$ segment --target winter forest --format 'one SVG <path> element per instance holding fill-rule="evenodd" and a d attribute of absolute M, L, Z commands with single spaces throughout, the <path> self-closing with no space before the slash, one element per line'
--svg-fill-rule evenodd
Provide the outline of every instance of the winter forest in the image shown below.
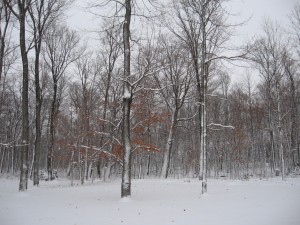
<path fill-rule="evenodd" d="M 0 0 L 0 225 L 97 225 L 101 224 L 156 225 L 180 224 L 199 225 L 199 221 L 207 225 L 267 225 L 299 225 L 300 221 L 298 210 L 300 206 L 300 5 L 297 0 L 285 16 L 286 23 L 266 16 L 260 20 L 259 29 L 242 38 L 241 31 L 253 18 L 255 13 L 242 16 L 231 7 L 237 0 L 97 0 Z M 84 17 L 92 18 L 89 24 L 78 26 Z M 76 19 L 71 26 L 71 16 Z"/>
<path fill-rule="evenodd" d="M 296 4 L 287 16 L 290 26 L 283 26 L 277 21 L 265 18 L 261 25 L 261 32 L 242 43 L 236 40 L 236 31 L 251 19 L 234 20 L 235 15 L 229 11 L 230 1 L 219 0 L 119 1 L 112 0 L 86 1 L 83 10 L 93 15 L 98 25 L 91 33 L 95 38 L 87 40 L 66 23 L 69 12 L 73 6 L 74 0 L 2 0 L 0 4 L 1 27 L 0 34 L 0 162 L 1 176 L 19 177 L 19 191 L 26 191 L 29 183 L 38 186 L 41 181 L 51 182 L 59 178 L 68 179 L 71 184 L 99 180 L 121 179 L 121 197 L 131 196 L 131 179 L 168 178 L 200 179 L 199 191 L 205 193 L 211 189 L 206 179 L 218 178 L 247 180 L 253 178 L 287 177 L 299 174 L 300 158 L 300 72 L 299 68 L 300 50 L 300 4 Z M 236 76 L 244 78 L 235 82 Z"/>

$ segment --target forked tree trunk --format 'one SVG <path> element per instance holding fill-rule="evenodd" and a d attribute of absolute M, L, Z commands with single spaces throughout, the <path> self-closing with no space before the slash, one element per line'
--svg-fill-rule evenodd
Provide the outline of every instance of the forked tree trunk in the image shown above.
<path fill-rule="evenodd" d="M 164 153 L 163 164 L 161 174 L 161 178 L 167 178 L 168 176 L 168 172 L 169 170 L 171 153 L 173 142 L 175 132 L 177 124 L 177 119 L 178 111 L 177 109 L 173 109 L 172 119 L 171 124 L 171 126 L 169 130 L 168 141 L 167 139 L 166 147 Z"/>

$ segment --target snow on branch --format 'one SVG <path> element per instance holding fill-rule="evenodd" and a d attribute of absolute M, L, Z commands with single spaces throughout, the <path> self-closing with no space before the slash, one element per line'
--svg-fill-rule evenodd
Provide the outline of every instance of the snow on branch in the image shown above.
<path fill-rule="evenodd" d="M 111 121 L 100 118 L 98 118 L 98 120 L 108 123 L 112 125 L 116 128 L 118 127 L 112 122 Z"/>
<path fill-rule="evenodd" d="M 203 102 L 196 102 L 194 103 L 198 106 L 205 105 Z"/>
<path fill-rule="evenodd" d="M 0 143 L 0 147 L 1 146 L 9 148 L 13 146 L 16 147 L 21 147 L 30 145 L 28 144 L 21 144 L 13 145 L 11 144 L 15 141 L 13 141 L 9 143 Z"/>
<path fill-rule="evenodd" d="M 217 127 L 226 128 L 235 129 L 235 127 L 230 125 L 225 125 L 213 123 L 211 123 L 206 126 L 208 127 L 212 127 L 210 126 Z"/>
<path fill-rule="evenodd" d="M 115 159 L 122 167 L 123 165 L 123 164 L 122 160 L 118 158 L 115 154 L 111 153 L 100 148 L 97 148 L 93 146 L 94 147 L 89 147 L 84 145 L 80 145 L 81 148 L 89 149 L 101 152 L 102 153 L 103 153 L 109 157 L 111 157 Z M 76 148 L 79 146 L 73 145 L 68 145 Z"/>
<path fill-rule="evenodd" d="M 192 117 L 186 118 L 180 118 L 176 120 L 179 122 L 184 121 L 188 121 L 194 119 L 198 113 L 195 113 Z"/>
<path fill-rule="evenodd" d="M 108 136 L 112 135 L 109 133 L 101 132 L 95 131 L 94 133 L 102 135 Z"/>
<path fill-rule="evenodd" d="M 205 62 L 206 64 L 218 59 L 223 59 L 231 61 L 232 60 L 239 60 L 245 57 L 246 55 L 246 53 L 243 53 L 243 54 L 235 56 L 218 56 L 212 57 L 206 60 Z"/>
<path fill-rule="evenodd" d="M 217 95 L 213 94 L 206 94 L 206 96 L 208 96 L 218 98 L 221 100 L 227 101 L 228 99 L 227 98 L 223 98 Z"/>
<path fill-rule="evenodd" d="M 110 133 L 100 132 L 96 131 L 93 133 L 106 136 L 112 136 L 113 139 L 119 143 L 117 144 L 121 144 L 120 140 L 114 136 Z"/>
<path fill-rule="evenodd" d="M 117 77 L 120 81 L 125 82 L 127 84 L 133 89 L 137 88 L 137 87 L 144 78 L 147 77 L 151 76 L 157 73 L 171 65 L 173 63 L 170 63 L 165 66 L 149 72 L 148 68 L 136 81 L 132 82 L 131 82 L 127 79 L 125 79 L 121 77 Z M 135 73 L 130 76 L 131 77 L 133 77 L 139 74 L 140 73 Z M 135 93 L 138 91 L 136 90 L 133 92 Z M 142 89 L 138 89 L 139 92 Z"/>
<path fill-rule="evenodd" d="M 9 144 L 0 143 L 0 146 L 6 147 L 10 147 L 12 145 L 8 143 Z"/>
<path fill-rule="evenodd" d="M 280 119 L 280 121 L 284 119 L 291 111 L 291 107 Z"/>
<path fill-rule="evenodd" d="M 147 91 L 154 91 L 152 92 L 156 91 L 160 91 L 166 88 L 166 86 L 165 86 L 161 88 L 150 88 L 142 87 L 136 90 L 135 93 L 136 93 L 142 90 Z"/>
<path fill-rule="evenodd" d="M 134 152 L 138 149 L 140 149 L 138 148 L 144 149 L 148 151 L 152 151 L 150 150 L 154 151 L 153 150 L 157 152 L 160 152 L 160 149 L 156 147 L 153 147 L 145 145 L 136 145 L 134 149 L 131 151 Z"/>

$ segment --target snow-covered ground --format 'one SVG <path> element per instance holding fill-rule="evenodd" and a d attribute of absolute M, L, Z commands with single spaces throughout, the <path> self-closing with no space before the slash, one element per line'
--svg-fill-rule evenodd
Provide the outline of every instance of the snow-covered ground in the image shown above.
<path fill-rule="evenodd" d="M 132 199 L 120 199 L 120 181 L 104 182 L 96 182 L 82 186 L 78 185 L 71 187 L 69 182 L 59 180 L 48 182 L 42 182 L 39 188 L 30 186 L 29 190 L 25 193 L 18 193 L 18 180 L 0 179 L 0 225 L 123 225 L 166 225 L 170 224 L 195 225 L 300 225 L 300 178 L 291 178 L 283 182 L 279 179 L 241 181 L 219 180 L 209 180 L 208 185 L 209 193 L 200 197 L 200 182 L 196 180 L 133 180 L 132 187 Z"/>

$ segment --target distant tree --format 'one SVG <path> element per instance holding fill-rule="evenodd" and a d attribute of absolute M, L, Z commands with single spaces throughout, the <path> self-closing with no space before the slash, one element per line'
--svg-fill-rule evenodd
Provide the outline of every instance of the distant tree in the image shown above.
<path fill-rule="evenodd" d="M 292 46 L 296 48 L 296 53 L 299 59 L 300 55 L 300 3 L 298 2 L 295 6 L 294 8 L 289 16 L 290 20 L 292 24 L 292 33 L 294 37 L 293 43 Z"/>
<path fill-rule="evenodd" d="M 78 49 L 79 42 L 79 38 L 75 31 L 71 30 L 65 26 L 60 26 L 54 23 L 48 30 L 45 37 L 45 45 L 44 58 L 46 63 L 50 70 L 52 78 L 53 85 L 53 89 L 50 112 L 49 125 L 49 137 L 48 144 L 47 163 L 48 179 L 52 179 L 53 165 L 53 156 L 55 137 L 55 128 L 60 105 L 62 100 L 62 86 L 59 87 L 60 83 L 61 79 L 65 74 L 67 67 L 79 57 L 81 53 Z"/>
<path fill-rule="evenodd" d="M 284 62 L 285 74 L 288 76 L 290 84 L 291 106 L 291 148 L 293 151 L 297 151 L 298 159 L 298 164 L 300 161 L 300 132 L 297 117 L 299 110 L 299 100 L 297 103 L 297 90 L 296 85 L 299 80 L 297 80 L 297 74 L 299 65 L 300 51 L 300 5 L 298 2 L 294 8 L 290 16 L 290 20 L 292 23 L 292 32 L 295 38 L 292 44 L 293 49 L 295 49 L 296 59 L 290 52 L 290 51 L 285 54 L 284 58 Z"/>
<path fill-rule="evenodd" d="M 187 68 L 189 68 L 188 55 L 186 51 L 181 44 L 167 37 L 161 37 L 161 49 L 162 53 L 161 58 L 163 68 L 164 67 L 161 80 L 156 76 L 155 76 L 160 93 L 162 98 L 166 104 L 166 106 L 170 112 L 171 116 L 171 122 L 164 152 L 163 163 L 161 174 L 161 178 L 167 178 L 169 169 L 171 153 L 173 143 L 178 123 L 180 122 L 179 113 L 180 109 L 183 107 L 186 100 L 186 97 L 190 87 L 191 77 L 191 71 Z"/>
<path fill-rule="evenodd" d="M 108 120 L 112 122 L 115 118 L 115 113 L 109 114 L 113 117 L 109 118 L 108 117 L 110 109 L 110 100 L 113 93 L 111 92 L 113 79 L 119 73 L 120 69 L 116 64 L 122 53 L 122 26 L 116 25 L 117 21 L 116 22 L 114 17 L 112 20 L 106 20 L 105 22 L 104 31 L 101 35 L 101 43 L 103 46 L 99 54 L 101 65 L 104 69 L 101 79 L 103 85 L 104 93 L 103 111 L 101 118 L 104 121 Z M 110 170 L 113 163 L 109 158 L 109 157 L 103 160 L 104 161 L 102 170 L 103 170 L 103 177 L 106 181 L 110 175 Z M 103 122 L 101 125 L 101 132 L 106 133 L 109 131 L 113 133 L 114 128 L 111 127 L 111 124 Z M 105 135 L 101 135 L 100 142 L 100 146 L 103 146 L 105 138 L 112 138 Z M 98 166 L 99 176 L 100 176 L 100 158 L 99 161 Z M 112 143 L 111 145 L 111 150 L 114 148 Z M 113 143 L 113 140 L 110 141 Z"/>
<path fill-rule="evenodd" d="M 88 147 L 92 146 L 93 129 L 92 124 L 92 120 L 93 116 L 96 106 L 96 98 L 99 96 L 96 92 L 96 74 L 94 69 L 95 67 L 95 62 L 92 56 L 92 52 L 85 52 L 74 62 L 75 66 L 75 73 L 79 79 L 79 83 L 74 83 L 71 87 L 70 93 L 71 97 L 72 104 L 76 110 L 78 116 L 77 121 L 78 119 L 79 126 L 77 130 L 77 141 L 80 142 L 80 145 Z M 91 157 L 88 157 L 88 150 L 89 149 L 85 148 L 84 157 L 84 167 L 82 167 L 82 171 L 83 171 L 81 175 L 82 183 L 84 182 L 84 177 L 87 181 L 88 177 L 88 159 Z M 79 165 L 81 165 L 79 161 Z"/>
<path fill-rule="evenodd" d="M 229 39 L 230 35 L 229 25 L 226 21 L 226 14 L 227 14 L 222 5 L 224 1 L 220 0 L 192 1 L 194 0 L 181 0 L 179 1 L 173 1 L 173 6 L 176 16 L 172 15 L 171 21 L 177 25 L 176 27 L 167 24 L 172 33 L 176 35 L 186 46 L 189 50 L 193 67 L 196 84 L 196 91 L 198 110 L 199 126 L 200 130 L 199 135 L 200 148 L 199 151 L 200 156 L 199 163 L 200 161 L 199 179 L 202 180 L 202 193 L 207 192 L 207 182 L 206 178 L 207 170 L 207 138 L 207 111 L 206 106 L 208 87 L 209 81 L 214 70 L 214 65 L 215 61 L 220 59 L 231 60 L 241 57 L 243 54 L 236 56 L 222 56 L 222 47 L 226 44 Z"/>
<path fill-rule="evenodd" d="M 16 52 L 17 47 L 15 43 L 13 42 L 12 37 L 11 31 L 15 25 L 16 19 L 15 21 L 14 17 L 8 7 L 4 2 L 1 2 L 0 9 L 0 25 L 1 23 L 0 30 L 0 83 L 2 90 L 1 89 L 0 104 L 0 114 L 2 109 L 4 99 L 3 96 L 6 90 L 7 78 L 8 72 L 12 69 L 12 65 L 15 63 L 18 58 L 17 51 Z"/>
<path fill-rule="evenodd" d="M 19 97 L 13 90 L 13 78 L 9 74 L 13 69 L 13 67 L 16 62 L 18 58 L 17 49 L 18 48 L 12 39 L 12 30 L 16 24 L 15 23 L 16 21 L 10 10 L 6 4 L 1 0 L 0 7 L 0 113 L 1 117 L 0 121 L 0 133 L 2 133 L 0 140 L 0 169 L 1 173 L 10 171 L 13 175 L 15 171 L 16 153 L 15 144 L 18 140 L 19 129 L 21 110 L 21 106 L 13 107 L 20 103 Z M 5 170 L 5 166 L 7 166 L 7 170 Z"/>
<path fill-rule="evenodd" d="M 275 171 L 276 167 L 278 166 L 276 158 L 276 153 L 274 136 L 275 128 L 274 107 L 278 109 L 280 102 L 278 98 L 278 93 L 283 72 L 282 62 L 282 58 L 284 49 L 284 44 L 282 40 L 282 34 L 279 25 L 273 23 L 269 20 L 266 20 L 263 26 L 264 34 L 261 38 L 257 39 L 251 47 L 250 58 L 255 64 L 254 64 L 258 70 L 264 82 L 266 94 L 268 116 L 267 123 L 267 129 L 269 133 L 269 138 L 271 158 L 271 170 Z M 274 94 L 277 98 L 273 99 Z M 274 101 L 276 105 L 274 106 Z"/>
<path fill-rule="evenodd" d="M 31 4 L 28 9 L 31 20 L 28 25 L 32 28 L 35 56 L 35 67 L 34 71 L 35 77 L 36 113 L 35 120 L 35 133 L 36 135 L 35 140 L 34 163 L 34 185 L 39 185 L 39 163 L 41 147 L 41 120 L 42 98 L 40 84 L 40 56 L 42 45 L 42 40 L 44 39 L 44 35 L 46 31 L 58 16 L 63 13 L 62 11 L 69 3 L 65 0 L 39 0 L 41 1 L 36 1 Z"/>
<path fill-rule="evenodd" d="M 289 51 L 285 51 L 283 55 L 283 59 L 284 74 L 287 79 L 289 90 L 290 106 L 289 104 L 290 110 L 290 147 L 293 157 L 297 158 L 298 159 L 294 161 L 300 162 L 299 131 L 299 123 L 297 117 L 299 110 L 299 103 L 297 95 L 297 82 L 299 82 L 299 78 L 297 76 L 299 63 L 294 59 Z M 297 155 L 297 157 L 294 156 Z"/>
<path fill-rule="evenodd" d="M 1 2 L 0 5 L 0 22 L 1 26 L 0 33 L 0 80 L 1 82 L 2 75 L 5 52 L 6 47 L 7 48 L 6 44 L 7 46 L 6 40 L 7 42 L 7 35 L 9 27 L 9 25 L 12 19 L 11 18 L 11 14 L 12 14 L 7 5 L 7 4 Z"/>

